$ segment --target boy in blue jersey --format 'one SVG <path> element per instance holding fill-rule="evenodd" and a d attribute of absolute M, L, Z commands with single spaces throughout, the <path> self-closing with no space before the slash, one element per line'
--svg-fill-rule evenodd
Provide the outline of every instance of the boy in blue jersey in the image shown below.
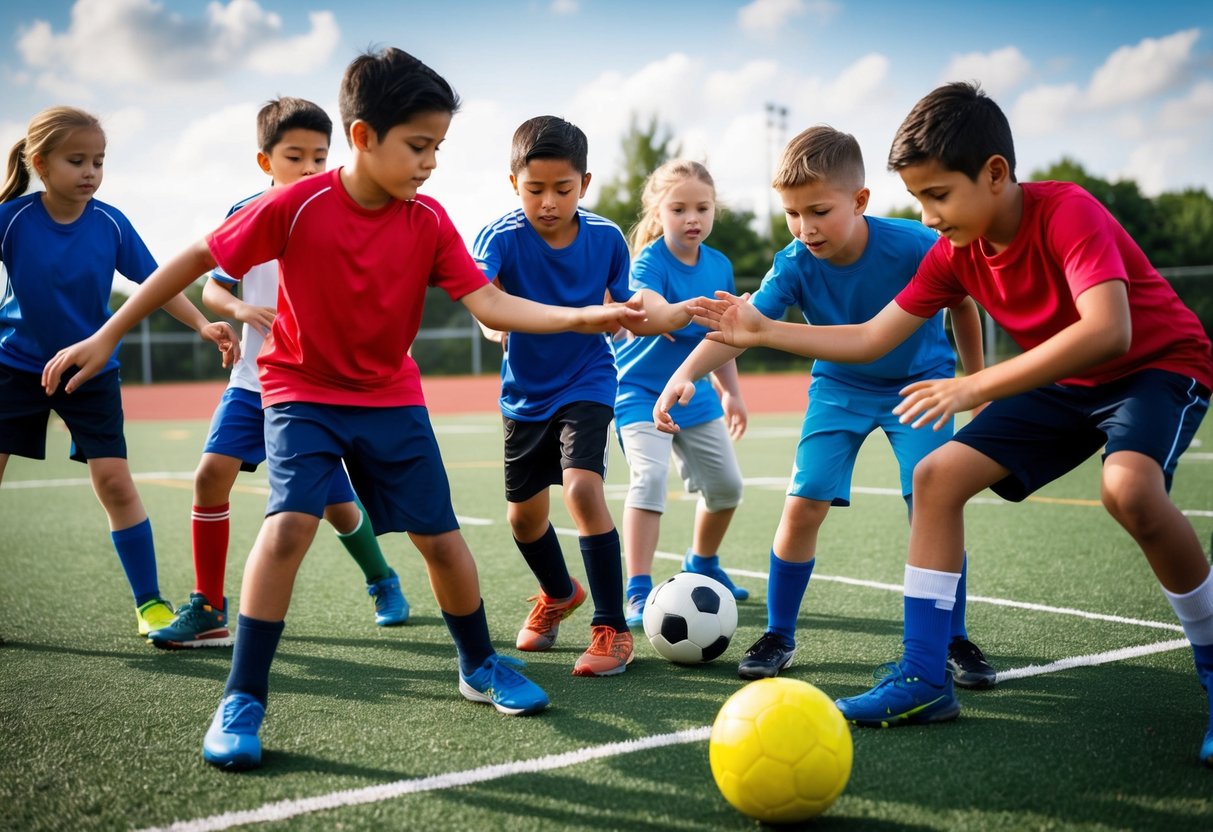
<path fill-rule="evenodd" d="M 149 633 L 149 641 L 162 648 L 229 646 L 232 642 L 229 626 L 230 617 L 224 587 L 230 528 L 230 495 L 239 472 L 255 470 L 267 457 L 257 358 L 273 323 L 278 300 L 279 264 L 275 260 L 255 266 L 238 280 L 216 268 L 203 288 L 203 303 L 213 312 L 242 323 L 241 358 L 234 363 L 229 383 L 214 414 L 195 476 L 191 528 L 195 584 L 189 603 L 179 608 L 171 625 Z M 325 111 L 313 102 L 293 97 L 283 97 L 267 102 L 257 114 L 258 166 L 272 177 L 271 187 L 286 186 L 326 170 L 333 124 Z M 324 515 L 362 571 L 373 603 L 375 623 L 382 627 L 405 624 L 410 613 L 397 574 L 387 565 L 365 510 L 357 499 L 344 468 L 339 466 L 332 475 Z M 228 212 L 229 216 L 261 197 L 260 193 L 240 201 Z"/>
<path fill-rule="evenodd" d="M 912 472 L 919 460 L 952 437 L 951 420 L 942 431 L 922 431 L 901 423 L 893 412 L 902 388 L 917 380 L 952 377 L 957 359 L 946 337 L 942 312 L 894 351 L 868 364 L 840 364 L 819 360 L 814 363 L 808 405 L 781 520 L 770 553 L 767 630 L 744 655 L 737 672 L 744 679 L 772 677 L 791 664 L 794 655 L 796 618 L 815 563 L 818 532 L 831 506 L 849 506 L 851 475 L 859 449 L 868 435 L 878 427 L 886 433 L 899 463 L 902 494 L 912 509 Z M 772 185 L 780 194 L 793 241 L 775 256 L 771 270 L 750 302 L 768 318 L 779 319 L 794 304 L 811 325 L 860 324 L 878 311 L 907 284 L 937 235 L 916 221 L 868 217 L 864 213 L 869 197 L 860 147 L 852 136 L 822 125 L 804 130 L 787 145 Z M 654 410 L 654 420 L 663 430 L 678 431 L 669 410 L 693 397 L 695 380 L 741 354 L 744 350 L 705 339 L 671 377 Z M 994 684 L 995 673 L 978 647 L 967 638 L 963 576 L 952 613 L 949 665 L 955 683 L 980 689 Z M 968 298 L 951 309 L 957 345 L 966 373 L 982 369 L 980 321 L 975 303 Z"/>
<path fill-rule="evenodd" d="M 542 652 L 554 646 L 560 624 L 586 599 L 586 591 L 570 574 L 549 515 L 549 487 L 562 484 L 565 503 L 579 531 L 581 552 L 595 609 L 591 622 L 591 646 L 575 663 L 574 676 L 605 676 L 623 673 L 632 659 L 633 641 L 625 622 L 619 537 L 605 501 L 604 482 L 610 430 L 616 393 L 616 369 L 606 336 L 572 333 L 542 335 L 485 331 L 504 345 L 501 406 L 505 436 L 505 477 L 509 522 L 516 544 L 540 585 L 535 604 L 518 635 L 517 649 Z M 539 302 L 577 307 L 628 298 L 629 251 L 621 230 L 611 221 L 577 207 L 591 180 L 587 168 L 588 142 L 580 128 L 554 116 L 539 116 L 522 123 L 512 140 L 510 180 L 523 205 L 484 228 L 475 241 L 473 256 L 485 275 L 508 293 Z M 639 334 L 652 334 L 687 325 L 685 304 L 666 304 L 654 296 L 652 305 L 645 297 L 646 324 L 627 324 Z"/>

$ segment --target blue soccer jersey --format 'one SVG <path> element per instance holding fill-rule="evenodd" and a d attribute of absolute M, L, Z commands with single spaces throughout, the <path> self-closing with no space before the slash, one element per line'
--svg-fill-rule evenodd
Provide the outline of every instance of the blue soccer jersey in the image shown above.
<path fill-rule="evenodd" d="M 579 307 L 602 303 L 608 291 L 613 300 L 622 301 L 629 297 L 628 283 L 629 256 L 622 232 L 612 221 L 578 208 L 579 233 L 569 246 L 554 250 L 533 228 L 520 208 L 482 229 L 474 242 L 473 257 L 489 279 L 497 279 L 507 293 L 545 304 Z M 517 421 L 544 421 L 566 404 L 588 401 L 614 407 L 617 383 L 613 355 L 605 334 L 558 333 L 550 334 L 509 333 L 502 368 L 501 413 Z"/>
<path fill-rule="evenodd" d="M 870 236 L 863 253 L 855 263 L 840 267 L 814 257 L 800 241 L 795 240 L 774 256 L 772 267 L 751 301 L 768 318 L 781 319 L 789 306 L 797 305 L 810 325 L 861 324 L 878 314 L 910 281 L 927 250 L 938 240 L 937 234 L 916 221 L 865 216 Z M 883 391 L 912 379 L 949 377 L 955 374 L 955 354 L 944 332 L 942 311 L 901 344 L 881 358 L 866 364 L 847 364 L 815 360 L 812 375 L 827 377 L 868 390 Z"/>
<path fill-rule="evenodd" d="M 671 333 L 673 341 L 661 335 L 630 338 L 616 343 L 619 388 L 615 403 L 616 422 L 618 427 L 637 422 L 651 422 L 653 408 L 668 379 L 702 340 L 708 329 L 692 323 Z M 716 290 L 735 291 L 733 267 L 725 255 L 705 245 L 699 247 L 700 256 L 697 265 L 688 266 L 677 259 L 669 250 L 663 238 L 659 238 L 640 252 L 632 266 L 630 284 L 632 290 L 651 289 L 672 303 L 701 296 L 712 297 Z M 721 404 L 707 376 L 696 382 L 696 394 L 686 406 L 675 405 L 670 413 L 679 425 L 689 428 L 724 416 Z"/>
<path fill-rule="evenodd" d="M 94 334 L 110 316 L 109 303 L 115 270 L 139 284 L 157 268 L 155 260 L 127 218 L 114 207 L 95 199 L 89 201 L 79 219 L 62 225 L 51 218 L 43 206 L 41 191 L 0 204 L 0 257 L 8 275 L 0 299 L 0 363 L 40 375 L 45 365 L 59 350 Z M 101 372 L 118 367 L 115 351 Z"/>

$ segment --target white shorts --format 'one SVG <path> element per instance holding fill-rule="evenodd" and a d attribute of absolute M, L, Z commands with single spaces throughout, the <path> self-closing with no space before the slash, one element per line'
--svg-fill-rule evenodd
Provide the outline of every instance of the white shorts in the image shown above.
<path fill-rule="evenodd" d="M 652 422 L 638 422 L 627 425 L 617 430 L 629 469 L 630 482 L 625 507 L 664 513 L 668 489 L 669 468 L 672 451 L 687 492 L 700 494 L 700 505 L 708 511 L 715 512 L 735 508 L 740 504 L 742 495 L 742 477 L 733 446 L 723 419 L 717 419 L 706 423 L 683 429 L 677 434 L 661 433 Z"/>

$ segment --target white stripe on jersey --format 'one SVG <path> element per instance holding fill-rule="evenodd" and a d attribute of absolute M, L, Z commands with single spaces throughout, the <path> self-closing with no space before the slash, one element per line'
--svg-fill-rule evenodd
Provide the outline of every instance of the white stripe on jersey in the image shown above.
<path fill-rule="evenodd" d="M 314 194 L 310 197 L 302 204 L 298 208 L 293 218 L 288 231 L 288 240 L 300 215 L 310 202 L 331 190 L 333 186 L 327 186 Z"/>
<path fill-rule="evenodd" d="M 101 213 L 113 223 L 118 233 L 119 239 L 119 243 L 121 246 L 122 240 L 121 228 L 115 219 L 108 213 L 94 204 L 93 209 L 94 210 Z"/>
<path fill-rule="evenodd" d="M 0 239 L 0 248 L 2 248 L 7 239 L 9 231 L 19 216 L 34 203 L 30 202 L 25 205 L 12 216 L 9 223 L 5 228 L 3 236 Z"/>

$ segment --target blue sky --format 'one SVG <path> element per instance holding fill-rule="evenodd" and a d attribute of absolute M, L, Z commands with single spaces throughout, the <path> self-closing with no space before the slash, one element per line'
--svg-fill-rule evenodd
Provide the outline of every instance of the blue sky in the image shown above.
<path fill-rule="evenodd" d="M 932 4 L 831 0 L 671 3 L 654 0 L 552 0 L 434 3 L 313 0 L 48 0 L 0 6 L 0 146 L 7 152 L 35 111 L 54 104 L 77 105 L 101 115 L 109 138 L 107 176 L 98 197 L 125 210 L 157 256 L 164 259 L 220 222 L 230 204 L 267 184 L 255 163 L 254 115 L 265 99 L 284 94 L 311 98 L 337 118 L 336 91 L 344 65 L 369 45 L 392 45 L 412 52 L 446 76 L 464 100 L 427 190 L 447 207 L 465 237 L 517 204 L 507 180 L 508 141 L 518 123 L 536 114 L 555 113 L 582 125 L 590 138 L 590 168 L 599 184 L 617 171 L 620 139 L 633 113 L 660 118 L 687 154 L 707 162 L 725 204 L 762 213 L 774 207 L 769 174 L 782 143 L 804 127 L 823 122 L 855 134 L 864 148 L 874 211 L 911 204 L 898 179 L 883 169 L 889 143 L 902 118 L 918 98 L 947 80 L 980 80 L 1006 111 L 1015 130 L 1021 178 L 1067 154 L 1101 177 L 1135 179 L 1146 192 L 1213 187 L 1213 2 L 939 2 Z M 786 124 L 768 125 L 767 103 L 787 109 Z M 334 140 L 333 164 L 349 158 L 340 136 Z"/>

